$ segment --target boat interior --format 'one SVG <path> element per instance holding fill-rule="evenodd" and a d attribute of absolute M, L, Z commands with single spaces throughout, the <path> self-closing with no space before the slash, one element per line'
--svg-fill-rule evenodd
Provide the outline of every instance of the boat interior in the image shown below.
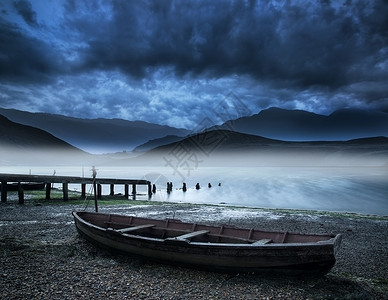
<path fill-rule="evenodd" d="M 285 232 L 279 232 L 263 231 L 252 228 L 239 228 L 229 225 L 224 225 L 216 226 L 193 223 L 188 223 L 175 219 L 168 219 L 162 220 L 120 215 L 83 212 L 78 214 L 86 221 L 94 225 L 104 229 L 113 231 L 119 234 L 124 234 L 137 235 L 151 238 L 180 241 L 219 243 L 242 244 L 246 244 L 261 245 L 275 243 L 306 243 L 323 242 L 334 238 L 334 235 L 327 235 L 305 234 Z"/>

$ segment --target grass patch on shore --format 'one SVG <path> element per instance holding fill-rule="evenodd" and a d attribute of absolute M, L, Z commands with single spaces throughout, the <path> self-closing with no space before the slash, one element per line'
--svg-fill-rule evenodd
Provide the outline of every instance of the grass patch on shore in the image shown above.
<path fill-rule="evenodd" d="M 62 190 L 58 189 L 52 189 L 50 195 L 50 199 L 46 199 L 46 194 L 44 190 L 36 191 L 29 191 L 29 200 L 35 205 L 84 205 L 87 201 L 90 205 L 94 205 L 94 195 L 87 195 L 86 199 L 81 199 L 81 193 L 77 191 L 71 191 L 69 190 L 68 194 L 69 200 L 63 200 L 63 194 Z M 166 202 L 146 200 L 142 199 L 136 200 L 132 199 L 128 199 L 123 195 L 116 195 L 112 196 L 108 195 L 104 195 L 102 199 L 98 199 L 98 205 L 161 205 L 166 204 Z M 138 198 L 142 198 L 147 197 L 146 195 L 138 195 Z"/>

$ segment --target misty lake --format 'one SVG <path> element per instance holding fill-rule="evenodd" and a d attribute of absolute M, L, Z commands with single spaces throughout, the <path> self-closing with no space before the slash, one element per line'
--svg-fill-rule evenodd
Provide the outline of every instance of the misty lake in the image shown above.
<path fill-rule="evenodd" d="M 103 166 L 98 168 L 98 177 L 114 178 L 146 179 L 156 184 L 157 192 L 151 198 L 156 201 L 165 201 L 189 203 L 221 204 L 252 207 L 333 211 L 338 212 L 352 212 L 365 214 L 388 215 L 388 167 L 343 167 L 339 168 L 331 167 L 202 167 L 184 174 L 177 174 L 172 168 L 166 167 L 153 168 L 133 167 L 113 167 Z M 32 174 L 52 175 L 54 171 L 58 175 L 80 176 L 91 177 L 90 167 L 49 167 L 21 167 L 5 169 L 1 172 Z M 138 186 L 138 199 L 147 199 L 147 191 L 145 187 Z M 168 195 L 166 191 L 167 182 L 173 182 L 173 190 Z M 124 186 L 115 186 L 115 193 L 124 193 Z M 109 194 L 109 186 L 103 186 L 103 194 Z M 69 185 L 70 189 L 81 190 L 79 185 Z M 187 183 L 187 192 L 182 191 L 182 182 Z M 200 183 L 201 189 L 195 190 L 196 183 Z M 207 187 L 210 182 L 212 187 Z M 61 188 L 58 183 L 56 187 Z M 88 186 L 87 191 L 91 190 Z"/>

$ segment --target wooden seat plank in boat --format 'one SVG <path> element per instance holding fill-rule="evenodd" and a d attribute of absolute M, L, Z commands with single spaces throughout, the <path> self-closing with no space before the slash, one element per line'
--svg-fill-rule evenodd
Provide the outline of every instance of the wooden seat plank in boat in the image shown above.
<path fill-rule="evenodd" d="M 176 237 L 168 238 L 165 240 L 178 240 L 182 241 L 190 239 L 194 237 L 204 235 L 210 232 L 207 230 L 199 230 L 201 231 L 196 231 L 181 235 Z"/>
<path fill-rule="evenodd" d="M 121 233 L 126 233 L 138 230 L 149 228 L 155 227 L 155 225 L 153 224 L 146 224 L 142 225 L 134 226 L 131 227 L 119 229 L 115 230 Z"/>
<path fill-rule="evenodd" d="M 253 243 L 251 244 L 253 245 L 262 245 L 267 244 L 272 242 L 272 239 L 262 239 L 257 241 Z"/>

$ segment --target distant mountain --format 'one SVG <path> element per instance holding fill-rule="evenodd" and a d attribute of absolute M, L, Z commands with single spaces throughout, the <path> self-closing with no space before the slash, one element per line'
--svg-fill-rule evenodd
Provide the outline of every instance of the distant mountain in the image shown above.
<path fill-rule="evenodd" d="M 199 165 L 236 166 L 354 166 L 382 166 L 388 163 L 388 137 L 365 138 L 346 141 L 311 141 L 307 142 L 283 141 L 226 130 L 210 130 L 198 134 L 192 135 L 182 140 L 155 148 L 136 158 L 130 163 L 141 165 L 145 164 L 170 166 L 176 174 L 180 170 L 184 172 L 196 169 Z"/>
<path fill-rule="evenodd" d="M 269 108 L 255 115 L 228 121 L 217 128 L 224 129 L 276 139 L 287 141 L 344 141 L 352 139 L 380 136 L 388 136 L 388 113 L 375 111 L 350 110 L 346 109 L 336 111 L 328 116 L 321 115 L 301 110 L 288 110 L 277 108 Z"/>
<path fill-rule="evenodd" d="M 49 133 L 40 129 L 29 126 L 16 123 L 9 120 L 0 114 L 0 166 L 5 166 L 9 165 L 13 166 L 18 165 L 28 166 L 33 165 L 59 165 L 68 164 L 72 165 L 77 164 L 83 164 L 88 160 L 90 165 L 100 160 L 85 152 L 61 140 Z"/>
<path fill-rule="evenodd" d="M 271 145 L 283 145 L 287 142 L 260 137 L 258 136 L 245 134 L 226 130 L 210 130 L 208 131 L 191 135 L 181 140 L 165 145 L 157 147 L 149 151 L 148 153 L 172 152 L 181 153 L 182 151 L 197 152 L 208 156 L 216 152 L 232 151 L 234 150 L 238 151 L 243 150 L 256 149 L 258 146 L 263 147 Z"/>
<path fill-rule="evenodd" d="M 42 129 L 67 142 L 83 150 L 93 153 L 97 153 L 118 152 L 126 150 L 131 150 L 135 147 L 148 141 L 148 140 L 162 137 L 169 135 L 185 136 L 189 131 L 181 129 L 149 123 L 141 121 L 129 121 L 118 119 L 85 119 L 75 118 L 52 114 L 40 113 L 31 113 L 17 110 L 0 108 L 0 113 L 12 121 Z"/>
<path fill-rule="evenodd" d="M 311 149 L 337 149 L 337 147 L 346 147 L 355 150 L 357 146 L 375 147 L 375 149 L 382 147 L 388 152 L 388 137 L 378 137 L 354 139 L 346 141 L 305 141 L 301 142 L 291 141 L 285 141 L 273 139 L 226 130 L 210 130 L 202 133 L 192 135 L 178 141 L 152 149 L 150 152 L 156 152 L 161 151 L 166 152 L 173 152 L 176 148 L 184 149 L 191 152 L 197 152 L 209 155 L 218 152 L 240 152 L 255 151 L 267 149 L 276 150 L 293 150 L 310 148 Z"/>
<path fill-rule="evenodd" d="M 160 138 L 150 140 L 147 142 L 141 145 L 140 145 L 133 150 L 133 152 L 138 152 L 136 153 L 142 152 L 146 152 L 153 149 L 154 148 L 172 143 L 179 141 L 185 138 L 185 137 L 178 136 L 174 135 L 167 135 L 167 136 Z"/>
<path fill-rule="evenodd" d="M 49 133 L 43 130 L 29 126 L 24 125 L 13 122 L 4 116 L 0 115 L 0 142 L 3 147 L 7 147 L 15 149 L 33 150 L 40 149 L 45 149 L 69 151 L 77 152 L 81 153 L 82 151 L 71 145 L 63 141 Z"/>

